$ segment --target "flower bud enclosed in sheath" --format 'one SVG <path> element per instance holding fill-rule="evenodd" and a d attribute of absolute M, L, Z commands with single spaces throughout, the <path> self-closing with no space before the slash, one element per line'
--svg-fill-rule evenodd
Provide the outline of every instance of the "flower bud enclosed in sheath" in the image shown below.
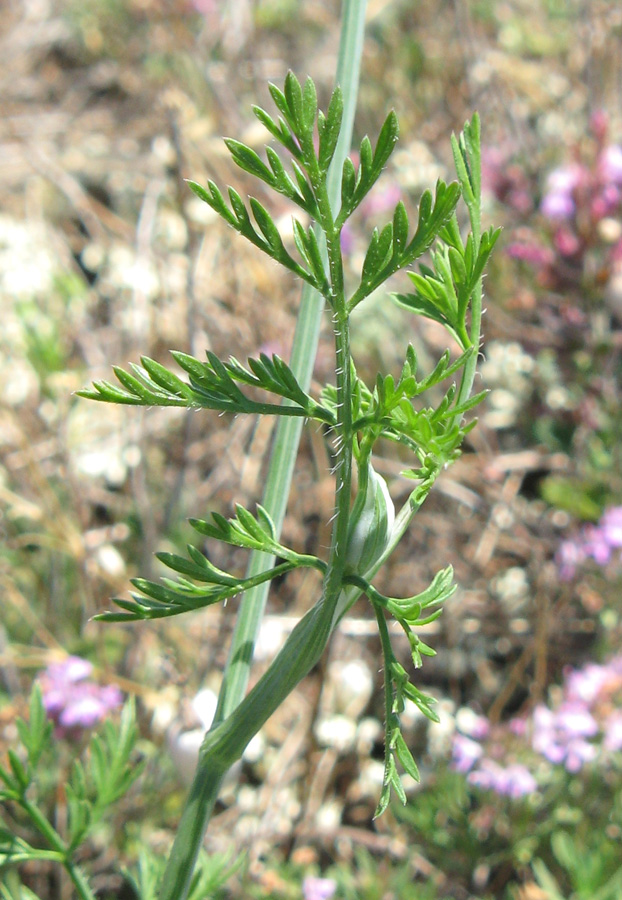
<path fill-rule="evenodd" d="M 351 513 L 348 534 L 348 547 L 346 557 L 346 572 L 363 575 L 369 571 L 384 552 L 390 538 L 395 518 L 395 512 L 385 479 L 376 473 L 369 461 L 365 473 L 359 471 L 359 489 Z"/>

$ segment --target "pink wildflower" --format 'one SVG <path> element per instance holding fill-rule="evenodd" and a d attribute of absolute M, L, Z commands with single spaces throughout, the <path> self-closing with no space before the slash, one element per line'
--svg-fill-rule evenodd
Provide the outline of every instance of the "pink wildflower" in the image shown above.
<path fill-rule="evenodd" d="M 337 886 L 336 882 L 332 879 L 322 878 L 309 876 L 304 879 L 302 888 L 303 890 L 303 900 L 331 900 L 336 890 Z"/>
<path fill-rule="evenodd" d="M 601 176 L 604 181 L 618 185 L 622 185 L 622 147 L 615 145 L 608 145 L 602 152 L 598 161 Z"/>
<path fill-rule="evenodd" d="M 122 704 L 122 696 L 120 690 L 114 685 L 102 686 L 88 680 L 93 668 L 91 662 L 71 655 L 61 662 L 51 664 L 40 678 L 44 704 L 48 717 L 56 724 L 56 736 L 65 736 L 74 735 L 85 729 L 92 727 L 107 716 L 108 712 Z"/>

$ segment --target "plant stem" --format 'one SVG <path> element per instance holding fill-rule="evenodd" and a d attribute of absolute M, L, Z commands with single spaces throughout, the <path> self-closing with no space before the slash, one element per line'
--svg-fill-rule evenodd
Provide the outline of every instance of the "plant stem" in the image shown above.
<path fill-rule="evenodd" d="M 198 765 L 164 876 L 160 896 L 161 900 L 183 900 L 186 896 L 195 861 L 225 774 L 230 767 L 242 754 L 247 744 L 303 677 L 310 671 L 320 658 L 332 629 L 332 620 L 326 594 L 296 625 L 284 646 L 260 680 L 226 719 L 208 732 L 201 748 Z"/>
<path fill-rule="evenodd" d="M 385 716 L 385 724 L 390 723 L 393 712 L 393 683 L 390 669 L 394 656 L 384 611 L 380 603 L 372 599 L 371 601 L 377 621 L 383 656 L 384 668 L 384 694 Z M 388 739 L 385 742 L 385 755 L 384 762 L 386 767 L 391 754 L 391 749 Z"/>
<path fill-rule="evenodd" d="M 460 161 L 459 141 L 452 136 L 452 145 L 457 172 L 462 186 L 463 194 L 468 210 L 475 255 L 479 252 L 481 241 L 481 160 L 479 154 L 479 136 L 480 130 L 479 115 L 475 113 L 468 127 L 476 130 L 478 149 L 476 155 L 472 155 L 470 159 L 471 172 L 463 171 Z M 465 364 L 456 402 L 457 407 L 469 398 L 475 378 L 481 340 L 481 327 L 483 292 L 483 281 L 480 276 L 471 298 L 471 316 L 470 339 L 475 351 Z"/>
<path fill-rule="evenodd" d="M 37 829 L 45 838 L 52 847 L 54 852 L 60 855 L 62 859 L 62 863 L 73 883 L 80 900 L 95 900 L 95 896 L 91 890 L 87 879 L 81 869 L 71 861 L 68 849 L 61 837 L 48 820 L 41 812 L 37 806 L 24 798 L 18 801 Z"/>

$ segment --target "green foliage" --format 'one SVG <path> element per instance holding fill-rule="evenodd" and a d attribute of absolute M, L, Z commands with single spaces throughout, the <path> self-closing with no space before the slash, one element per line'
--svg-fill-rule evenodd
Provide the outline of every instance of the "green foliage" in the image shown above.
<path fill-rule="evenodd" d="M 253 224 L 246 205 L 238 193 L 233 188 L 229 188 L 229 197 L 230 205 L 228 205 L 216 185 L 210 181 L 206 190 L 195 182 L 189 181 L 189 186 L 199 198 L 205 202 L 239 233 L 269 256 L 319 290 L 323 287 L 314 275 L 294 260 L 285 248 L 283 241 L 271 216 L 256 198 L 250 197 L 249 204 L 257 227 Z M 241 149 L 244 145 L 235 146 L 235 151 L 229 146 L 235 160 L 240 164 Z M 300 197 L 298 202 L 305 202 L 304 198 Z M 250 148 L 245 148 L 252 155 Z"/>
<path fill-rule="evenodd" d="M 410 265 L 425 253 L 439 236 L 441 228 L 452 217 L 460 196 L 460 187 L 456 182 L 448 185 L 439 180 L 437 184 L 434 199 L 430 191 L 425 191 L 420 200 L 417 229 L 412 239 L 408 241 L 409 222 L 405 207 L 401 202 L 397 204 L 392 221 L 379 234 L 376 229 L 372 236 L 362 269 L 361 284 L 348 303 L 349 310 L 353 309 L 397 271 Z"/>
<path fill-rule="evenodd" d="M 300 416 L 334 424 L 334 415 L 315 401 L 302 390 L 288 365 L 276 355 L 270 358 L 263 354 L 257 359 L 248 359 L 249 370 L 244 368 L 234 357 L 223 363 L 211 351 L 207 351 L 207 363 L 181 352 L 172 353 L 181 368 L 190 375 L 189 383 L 184 381 L 160 363 L 147 357 L 142 358 L 142 366 L 132 364 L 133 375 L 119 367 L 112 367 L 122 387 L 118 387 L 106 381 L 95 382 L 92 389 L 79 391 L 77 395 L 90 399 L 129 405 L 205 408 L 233 413 L 272 414 Z M 237 383 L 264 390 L 290 401 L 289 405 L 282 406 L 259 402 L 248 397 L 238 388 Z"/>
<path fill-rule="evenodd" d="M 392 375 L 377 375 L 375 387 L 371 391 L 362 380 L 355 377 L 352 394 L 352 410 L 353 428 L 360 436 L 360 443 L 353 448 L 359 463 L 370 454 L 377 439 L 382 438 L 403 444 L 416 454 L 422 466 L 431 464 L 440 467 L 454 460 L 465 435 L 473 425 L 462 426 L 455 419 L 474 407 L 486 397 L 485 391 L 471 397 L 459 406 L 451 403 L 455 397 L 455 386 L 450 387 L 440 403 L 435 407 L 416 409 L 411 401 L 463 368 L 474 352 L 471 347 L 451 363 L 449 350 L 443 354 L 432 372 L 418 382 L 416 350 L 409 344 L 401 375 L 396 383 Z M 335 388 L 327 385 L 322 394 L 323 405 L 335 411 L 337 400 Z M 406 476 L 420 478 L 420 470 L 411 470 Z"/>
<path fill-rule="evenodd" d="M 208 351 L 206 363 L 180 352 L 172 354 L 190 379 L 187 383 L 157 361 L 146 358 L 130 371 L 114 368 L 120 387 L 100 381 L 80 394 L 91 399 L 127 404 L 210 408 L 224 412 L 295 416 L 318 420 L 333 433 L 336 456 L 335 514 L 329 556 L 325 561 L 282 546 L 268 512 L 258 505 L 256 516 L 239 505 L 231 520 L 215 513 L 207 520 L 190 519 L 190 524 L 202 537 L 278 557 L 277 567 L 244 577 L 219 570 L 200 550 L 189 545 L 187 557 L 162 552 L 157 558 L 179 577 L 155 582 L 137 578 L 131 600 L 116 599 L 121 610 L 97 617 L 109 621 L 167 617 L 219 602 L 302 566 L 315 568 L 324 576 L 320 600 L 298 624 L 272 665 L 241 704 L 206 736 L 191 798 L 184 813 L 162 889 L 162 900 L 177 900 L 189 890 L 189 875 L 222 775 L 267 718 L 319 658 L 335 626 L 362 590 L 370 599 L 376 614 L 384 653 L 386 737 L 384 784 L 377 814 L 385 810 L 392 790 L 406 801 L 398 766 L 415 779 L 419 771 L 400 730 L 400 716 L 408 699 L 429 719 L 436 720 L 432 699 L 416 687 L 392 651 L 385 615 L 392 615 L 408 635 L 414 667 L 434 652 L 414 631 L 437 618 L 440 604 L 454 591 L 452 568 L 443 569 L 424 592 L 402 600 L 379 595 L 370 580 L 393 550 L 442 469 L 458 456 L 463 439 L 474 423 L 462 419 L 485 395 L 471 395 L 480 338 L 482 273 L 500 232 L 491 230 L 481 234 L 479 120 L 477 116 L 452 143 L 459 182 L 437 182 L 435 193 L 423 192 L 413 234 L 404 203 L 397 203 L 391 222 L 372 233 L 357 288 L 347 297 L 340 238 L 343 226 L 376 183 L 398 140 L 397 116 L 389 112 L 374 147 L 367 136 L 360 143 L 357 166 L 349 158 L 343 163 L 339 209 L 330 200 L 327 177 L 339 140 L 344 104 L 339 87 L 333 92 L 326 114 L 318 109 L 315 85 L 309 77 L 302 85 L 290 71 L 282 88 L 269 85 L 277 117 L 256 106 L 253 110 L 280 149 L 266 148 L 265 159 L 237 139 L 224 141 L 236 165 L 294 203 L 314 221 L 310 228 L 294 218 L 292 256 L 269 211 L 252 195 L 246 203 L 232 186 L 225 195 L 215 183 L 188 186 L 241 236 L 320 293 L 331 312 L 335 341 L 335 380 L 314 400 L 299 384 L 290 367 L 280 357 L 249 359 L 247 369 L 234 359 L 224 362 Z M 380 373 L 370 389 L 356 373 L 350 351 L 349 318 L 353 310 L 398 271 L 412 265 L 429 250 L 431 261 L 410 274 L 416 293 L 397 295 L 396 301 L 417 314 L 443 323 L 462 351 L 454 360 L 447 350 L 428 375 L 419 375 L 415 349 L 409 345 L 399 379 Z M 417 483 L 396 518 L 387 485 L 372 467 L 372 452 L 379 437 L 398 442 L 410 450 L 416 462 L 405 474 Z M 439 401 L 426 405 L 419 400 L 431 388 L 459 374 L 459 384 L 449 383 Z M 455 210 L 462 195 L 471 222 L 471 233 L 462 239 Z M 244 391 L 244 387 L 269 393 L 269 402 L 261 402 Z M 359 473 L 354 505 L 350 503 L 354 463 Z M 80 793 L 76 793 L 76 820 L 80 820 Z"/>
<path fill-rule="evenodd" d="M 111 805 L 122 797 L 141 773 L 141 766 L 133 760 L 137 734 L 134 705 L 129 701 L 122 711 L 119 725 L 107 720 L 100 735 L 93 735 L 82 757 L 74 760 L 65 787 L 68 811 L 66 833 L 57 831 L 52 817 L 48 818 L 40 793 L 40 767 L 51 763 L 54 757 L 54 744 L 51 722 L 47 719 L 39 685 L 35 684 L 31 692 L 28 722 L 18 718 L 17 725 L 20 742 L 17 748 L 8 750 L 8 767 L 0 764 L 0 799 L 6 810 L 5 826 L 0 826 L 0 872 L 9 872 L 23 863 L 37 861 L 54 861 L 65 868 L 81 900 L 93 900 L 94 896 L 81 869 L 76 863 L 78 852 Z M 25 827 L 38 834 L 36 845 L 21 837 L 10 824 L 15 818 Z"/>
<path fill-rule="evenodd" d="M 27 723 L 19 717 L 16 723 L 19 736 L 22 743 L 28 754 L 28 764 L 32 771 L 37 767 L 42 754 L 49 743 L 52 730 L 52 723 L 48 721 L 42 702 L 40 686 L 36 683 L 32 690 L 29 705 L 29 718 Z"/>
<path fill-rule="evenodd" d="M 597 521 L 603 513 L 606 502 L 606 490 L 604 485 L 598 485 L 575 478 L 567 478 L 560 476 L 548 475 L 542 482 L 540 489 L 542 496 L 550 505 L 566 511 L 580 520 L 587 521 Z"/>
<path fill-rule="evenodd" d="M 401 900 L 450 900 L 445 894 L 440 893 L 435 880 L 425 876 L 415 877 L 412 855 L 408 847 L 404 858 L 395 858 L 393 854 L 373 852 L 355 843 L 346 861 L 334 863 L 320 873 L 316 866 L 310 871 L 308 866 L 289 861 L 285 863 L 277 857 L 266 861 L 270 870 L 276 871 L 280 880 L 285 883 L 282 890 L 269 895 L 271 900 L 297 900 L 301 897 L 300 886 L 306 877 L 321 877 L 330 880 L 336 884 L 335 900 L 387 900 L 392 897 Z M 242 886 L 243 900 L 266 900 L 265 886 L 250 878 L 244 878 Z"/>
<path fill-rule="evenodd" d="M 442 233 L 445 242 L 431 253 L 432 266 L 421 265 L 419 273 L 408 273 L 416 289 L 413 294 L 398 294 L 394 297 L 403 306 L 442 324 L 459 344 L 465 349 L 471 345 L 467 324 L 467 314 L 470 300 L 500 233 L 499 229 L 486 231 L 482 237 L 478 253 L 474 249 L 473 234 L 463 244 L 455 215 Z"/>
<path fill-rule="evenodd" d="M 520 900 L 525 882 L 535 880 L 548 900 L 600 897 L 607 900 L 620 895 L 621 769 L 616 765 L 615 774 L 607 773 L 598 765 L 575 774 L 568 773 L 563 766 L 546 766 L 530 757 L 528 749 L 518 750 L 514 752 L 526 752 L 527 756 L 519 759 L 538 772 L 539 791 L 528 797 L 511 799 L 472 786 L 465 775 L 450 768 L 444 758 L 435 760 L 413 802 L 392 807 L 398 822 L 407 829 L 405 837 L 412 852 L 422 851 L 431 865 L 442 870 L 452 884 L 461 885 L 471 882 L 475 864 L 490 868 L 489 894 L 483 887 L 478 896 Z M 446 867 L 448 852 L 452 860 L 451 868 Z"/>
<path fill-rule="evenodd" d="M 396 114 L 392 111 L 387 117 L 381 129 L 375 149 L 372 150 L 371 142 L 367 136 L 361 141 L 359 152 L 359 167 L 357 171 L 352 161 L 348 158 L 344 163 L 342 174 L 341 209 L 336 222 L 340 227 L 360 204 L 378 179 L 392 152 L 398 139 L 399 129 Z M 379 239 L 377 231 L 369 247 L 379 244 Z M 386 243 L 386 237 L 381 243 Z"/>
<path fill-rule="evenodd" d="M 200 853 L 188 893 L 188 900 L 205 900 L 215 897 L 216 893 L 235 873 L 242 865 L 244 858 L 239 856 L 237 863 L 231 864 L 228 856 L 224 854 L 213 854 L 209 856 L 204 852 Z M 156 854 L 144 846 L 140 851 L 137 864 L 124 873 L 140 900 L 158 900 L 158 889 L 166 861 L 164 857 Z"/>
<path fill-rule="evenodd" d="M 425 717 L 434 722 L 439 722 L 438 716 L 433 708 L 434 699 L 420 690 L 413 684 L 404 668 L 394 654 L 386 625 L 385 612 L 390 613 L 402 627 L 408 639 L 414 668 L 422 667 L 422 656 L 434 656 L 435 652 L 413 630 L 436 620 L 441 613 L 439 606 L 455 592 L 456 586 L 453 581 L 453 568 L 447 567 L 436 575 L 429 587 L 418 595 L 401 599 L 387 597 L 381 594 L 370 584 L 358 576 L 350 576 L 347 581 L 359 587 L 368 596 L 374 607 L 379 627 L 384 660 L 385 676 L 385 766 L 382 792 L 375 815 L 380 816 L 389 805 L 392 789 L 404 804 L 407 800 L 397 767 L 398 761 L 406 773 L 416 781 L 420 780 L 418 767 L 402 736 L 400 718 L 407 700 L 411 700 Z"/>
<path fill-rule="evenodd" d="M 613 900 L 620 897 L 622 889 L 622 863 L 620 865 L 619 844 L 604 840 L 591 841 L 592 846 L 585 847 L 584 842 L 572 837 L 567 831 L 559 829 L 551 835 L 551 848 L 555 861 L 563 872 L 572 890 L 572 897 L 578 900 Z M 564 900 L 564 891 L 543 860 L 537 858 L 532 865 L 538 884 L 546 892 L 548 900 Z"/>
<path fill-rule="evenodd" d="M 161 584 L 140 578 L 133 579 L 131 583 L 143 593 L 133 595 L 133 602 L 115 598 L 115 604 L 126 612 L 107 612 L 94 617 L 103 621 L 126 621 L 167 617 L 194 610 L 228 599 L 258 584 L 284 574 L 295 568 L 312 567 L 324 572 L 327 565 L 315 556 L 300 554 L 286 547 L 276 539 L 274 524 L 264 508 L 258 505 L 256 517 L 238 504 L 235 517 L 229 520 L 217 513 L 212 513 L 212 521 L 191 519 L 190 524 L 198 533 L 232 545 L 263 552 L 282 558 L 284 562 L 260 575 L 244 578 L 229 574 L 215 567 L 205 555 L 191 545 L 187 546 L 188 558 L 166 552 L 157 553 L 157 557 L 166 567 L 183 576 L 176 581 L 165 578 Z M 195 585 L 196 581 L 209 586 L 205 588 Z"/>

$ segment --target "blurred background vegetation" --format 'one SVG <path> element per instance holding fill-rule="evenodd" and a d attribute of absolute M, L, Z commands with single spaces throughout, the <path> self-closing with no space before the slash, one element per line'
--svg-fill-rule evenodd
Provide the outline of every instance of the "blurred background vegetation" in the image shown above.
<path fill-rule="evenodd" d="M 345 236 L 348 272 L 359 272 L 366 237 L 400 198 L 414 211 L 422 190 L 452 173 L 449 138 L 477 108 L 482 116 L 488 224 L 505 227 L 486 285 L 482 385 L 492 390 L 462 458 L 445 474 L 378 584 L 411 595 L 450 561 L 462 588 L 429 633 L 438 653 L 421 674 L 440 702 L 441 725 L 429 727 L 413 714 L 407 727 L 422 764 L 422 785 L 404 782 L 411 802 L 372 823 L 382 770 L 379 648 L 370 611 L 361 603 L 336 636 L 324 661 L 259 734 L 227 789 L 206 842 L 209 852 L 244 854 L 244 863 L 218 897 L 298 899 L 304 875 L 326 875 L 344 900 L 511 898 L 515 900 L 612 900 L 622 895 L 622 668 L 620 664 L 622 500 L 622 8 L 613 0 L 370 0 L 356 135 L 375 134 L 391 106 L 398 112 L 402 138 L 378 189 Z M 118 863 L 133 860 L 141 844 L 166 852 L 183 800 L 196 732 L 217 689 L 235 616 L 235 603 L 162 625 L 103 626 L 88 619 L 126 591 L 130 576 L 159 574 L 153 551 L 182 548 L 190 536 L 185 517 L 259 501 L 273 422 L 171 411 L 109 408 L 75 398 L 73 392 L 143 354 L 166 362 L 168 349 L 244 357 L 264 351 L 288 357 L 300 288 L 230 232 L 185 188 L 184 177 L 263 192 L 230 164 L 220 136 L 234 136 L 259 149 L 267 138 L 249 110 L 252 103 L 269 106 L 268 81 L 281 83 L 288 69 L 314 78 L 324 103 L 332 87 L 339 32 L 338 0 L 6 0 L 0 23 L 0 291 L 3 317 L 0 332 L 0 751 L 12 746 L 33 678 L 69 653 L 89 659 L 97 679 L 138 697 L 145 772 L 88 852 L 103 897 L 131 897 Z M 409 339 L 429 362 L 445 347 L 445 334 L 377 296 L 356 312 L 353 344 L 362 376 L 397 370 Z M 303 439 L 285 530 L 287 543 L 314 551 L 327 545 L 333 486 L 321 433 L 308 430 Z M 258 649 L 258 672 L 314 597 L 316 580 L 295 572 L 274 591 Z M 81 740 L 75 734 L 58 740 L 57 767 L 42 779 L 62 824 L 64 771 Z M 408 495 L 398 451 L 386 446 L 378 463 L 396 500 Z M 70 896 L 53 871 L 40 868 L 23 876 L 42 900 Z M 315 365 L 318 385 L 332 370 L 329 327 Z M 269 206 L 287 231 L 290 210 L 270 196 Z M 216 547 L 214 563 L 244 567 L 244 555 L 220 558 Z"/>

